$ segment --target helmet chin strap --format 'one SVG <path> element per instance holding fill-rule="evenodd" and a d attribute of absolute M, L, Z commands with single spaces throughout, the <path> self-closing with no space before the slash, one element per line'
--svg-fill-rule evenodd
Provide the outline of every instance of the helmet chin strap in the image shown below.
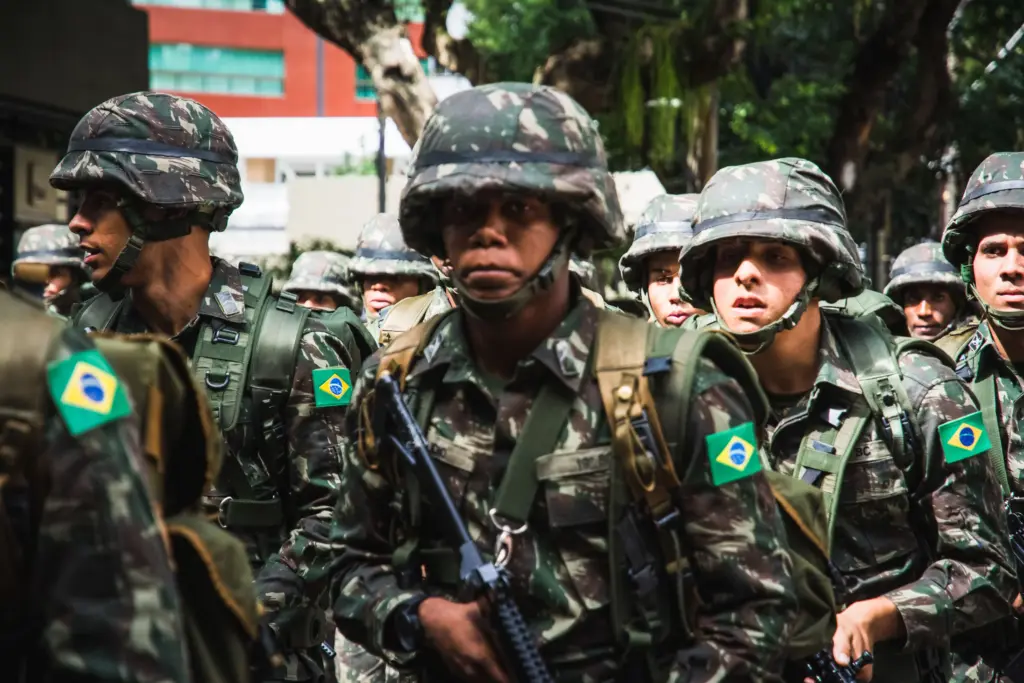
<path fill-rule="evenodd" d="M 798 324 L 803 314 L 807 309 L 810 301 L 818 287 L 818 280 L 814 279 L 804 285 L 793 302 L 783 316 L 769 324 L 753 332 L 743 333 L 731 330 L 724 323 L 713 298 L 711 300 L 712 309 L 716 317 L 722 325 L 723 329 L 733 336 L 743 353 L 751 356 L 763 352 L 774 342 L 776 335 L 780 332 L 792 329 Z"/>
<path fill-rule="evenodd" d="M 575 230 L 564 230 L 560 236 L 548 257 L 537 272 L 519 289 L 511 295 L 502 299 L 481 299 L 473 297 L 456 272 L 452 271 L 452 279 L 459 293 L 460 305 L 473 317 L 488 322 L 495 322 L 509 319 L 520 311 L 541 292 L 550 289 L 559 273 L 567 267 L 572 253 L 569 247 L 575 235 Z"/>
<path fill-rule="evenodd" d="M 1002 329 L 1013 332 L 1024 331 L 1024 310 L 999 310 L 992 307 L 985 302 L 980 296 L 973 282 L 973 280 L 969 285 L 968 290 L 971 296 L 977 300 L 983 311 L 983 318 L 992 321 L 992 323 Z"/>
<path fill-rule="evenodd" d="M 161 241 L 187 235 L 191 229 L 191 221 L 188 215 L 159 222 L 160 230 L 153 231 L 148 228 L 155 223 L 145 221 L 142 210 L 137 202 L 127 199 L 123 199 L 118 202 L 118 207 L 132 231 L 128 241 L 119 253 L 107 274 L 94 283 L 96 287 L 116 300 L 121 299 L 126 291 L 122 281 L 124 276 L 133 269 L 140 256 L 146 241 Z"/>
<path fill-rule="evenodd" d="M 655 314 L 651 305 L 647 286 L 643 286 L 640 291 L 640 295 L 641 301 L 645 307 L 648 313 L 650 318 L 656 318 Z"/>

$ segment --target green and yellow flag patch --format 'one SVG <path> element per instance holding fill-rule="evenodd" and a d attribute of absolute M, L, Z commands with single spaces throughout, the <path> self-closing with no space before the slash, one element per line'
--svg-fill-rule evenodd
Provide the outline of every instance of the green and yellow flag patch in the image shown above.
<path fill-rule="evenodd" d="M 71 435 L 77 436 L 104 424 L 125 417 L 131 413 L 131 407 L 123 386 L 104 357 L 96 349 L 77 353 L 64 360 L 51 363 L 47 370 L 47 379 L 52 398 Z"/>
<path fill-rule="evenodd" d="M 314 387 L 315 407 L 332 407 L 348 405 L 351 401 L 352 395 L 352 387 L 350 371 L 342 367 L 331 367 L 314 370 L 312 375 Z"/>
<path fill-rule="evenodd" d="M 992 446 L 983 421 L 982 411 L 979 411 L 945 423 L 938 427 L 939 438 L 942 446 L 946 462 L 956 462 L 986 451 Z"/>
<path fill-rule="evenodd" d="M 747 477 L 761 470 L 761 463 L 757 450 L 753 422 L 747 422 L 731 429 L 711 434 L 706 437 L 706 442 L 713 483 L 718 486 Z"/>

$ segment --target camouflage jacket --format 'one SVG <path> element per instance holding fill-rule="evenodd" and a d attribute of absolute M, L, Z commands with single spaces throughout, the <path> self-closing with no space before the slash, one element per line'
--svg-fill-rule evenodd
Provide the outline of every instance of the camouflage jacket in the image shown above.
<path fill-rule="evenodd" d="M 978 411 L 973 397 L 953 372 L 934 358 L 909 349 L 898 358 L 904 386 L 915 412 L 920 447 L 910 468 L 899 469 L 876 421 L 872 420 L 858 440 L 844 474 L 832 540 L 832 560 L 844 579 L 846 604 L 879 596 L 888 597 L 897 607 L 907 630 L 906 650 L 948 646 L 950 637 L 1007 616 L 1016 587 L 1006 542 L 997 481 L 984 454 L 947 463 L 937 429 L 941 424 Z M 827 321 L 822 327 L 819 372 L 812 390 L 780 420 L 772 419 L 762 451 L 773 468 L 791 475 L 804 436 L 816 437 L 829 428 L 826 418 L 858 401 L 863 392 Z M 822 490 L 835 491 L 835 475 L 827 475 L 821 484 Z"/>
<path fill-rule="evenodd" d="M 407 397 L 429 384 L 436 396 L 427 431 L 440 470 L 481 551 L 490 556 L 497 536 L 487 517 L 510 453 L 542 384 L 558 383 L 577 397 L 554 450 L 536 460 L 540 492 L 531 511 L 530 529 L 518 538 L 510 564 L 514 598 L 541 643 L 541 652 L 560 681 L 600 681 L 615 678 L 622 653 L 616 650 L 609 606 L 608 509 L 613 467 L 609 431 L 597 384 L 589 369 L 597 329 L 598 311 L 590 301 L 580 296 L 574 308 L 552 335 L 518 365 L 514 378 L 499 391 L 474 365 L 462 327 L 463 314 L 458 310 L 443 321 L 408 374 Z M 674 649 L 670 681 L 775 681 L 795 606 L 790 563 L 771 490 L 761 472 L 718 487 L 712 484 L 711 465 L 704 437 L 752 421 L 752 407 L 737 383 L 703 360 L 693 399 L 681 405 L 689 439 L 671 452 L 683 481 L 679 503 L 684 519 L 684 543 L 696 570 L 701 603 L 695 626 L 697 641 Z M 402 486 L 385 475 L 386 467 L 371 472 L 353 447 L 346 449 L 349 490 L 337 511 L 331 541 L 339 554 L 332 589 L 333 608 L 339 628 L 372 651 L 386 655 L 384 625 L 394 607 L 420 592 L 401 587 L 390 558 L 397 539 L 391 534 L 407 522 L 402 510 Z M 376 362 L 371 360 L 359 375 L 353 406 L 361 405 L 375 377 Z M 454 588 L 431 576 L 426 592 L 451 596 Z M 444 545 L 426 523 L 418 531 L 424 546 Z M 349 436 L 355 438 L 358 409 L 348 415 Z"/>
<path fill-rule="evenodd" d="M 305 553 L 312 552 L 326 544 L 331 515 L 340 487 L 339 443 L 343 427 L 344 407 L 316 407 L 313 371 L 330 367 L 344 368 L 362 361 L 356 349 L 347 349 L 314 313 L 309 316 L 294 362 L 293 384 L 285 405 L 283 419 L 287 440 L 285 462 L 266 462 L 261 452 L 258 425 L 246 423 L 245 414 L 252 415 L 249 387 L 243 399 L 250 404 L 234 429 L 224 435 L 225 460 L 234 459 L 247 474 L 255 492 L 264 500 L 279 496 L 283 502 L 286 518 L 277 533 L 269 536 L 264 530 L 236 533 L 248 544 L 261 599 L 268 611 L 281 612 L 280 619 L 287 621 L 291 610 L 303 605 L 301 579 L 273 553 L 286 541 L 289 546 L 297 546 Z M 203 321 L 243 322 L 246 309 L 239 270 L 221 259 L 214 259 L 213 275 L 194 321 L 175 337 L 188 354 L 192 354 Z M 147 325 L 131 304 L 129 291 L 125 304 L 111 326 L 112 331 L 124 333 L 146 332 Z M 231 492 L 222 474 L 231 464 L 225 462 L 221 477 L 207 500 L 211 513 L 216 512 L 220 501 Z M 233 304 L 217 303 L 226 292 Z"/>
<path fill-rule="evenodd" d="M 179 598 L 162 528 L 146 482 L 145 452 L 140 444 L 138 424 L 133 416 L 113 419 L 73 436 L 51 397 L 44 420 L 44 451 L 40 454 L 48 462 L 49 487 L 44 499 L 32 559 L 31 605 L 38 622 L 30 630 L 40 638 L 28 647 L 26 680 L 164 683 L 189 680 L 189 671 Z M 66 329 L 49 353 L 50 366 L 84 352 L 96 352 L 93 343 L 78 331 Z M 47 391 L 46 367 L 38 368 L 38 391 Z M 10 486 L 4 488 L 6 506 L 18 505 Z M 3 669 L 10 672 L 8 659 Z"/>
<path fill-rule="evenodd" d="M 1007 478 L 1014 496 L 1024 495 L 1024 397 L 1024 386 L 1018 370 L 1013 364 L 1003 358 L 995 345 L 988 321 L 981 323 L 958 358 L 958 372 L 970 377 L 970 383 L 976 384 L 991 377 L 995 379 L 997 409 L 1000 427 L 999 437 L 1006 465 Z"/>

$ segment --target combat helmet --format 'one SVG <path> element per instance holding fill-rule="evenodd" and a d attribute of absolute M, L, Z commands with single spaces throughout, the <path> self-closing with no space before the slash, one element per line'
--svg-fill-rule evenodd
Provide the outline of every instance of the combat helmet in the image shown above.
<path fill-rule="evenodd" d="M 35 280 L 40 278 L 22 275 L 26 269 L 35 266 L 42 266 L 47 269 L 52 266 L 66 266 L 72 268 L 84 279 L 88 276 L 88 269 L 83 262 L 84 254 L 79 245 L 79 238 L 64 224 L 44 224 L 26 230 L 19 241 L 16 258 L 12 265 L 12 274 L 17 278 Z"/>
<path fill-rule="evenodd" d="M 360 296 L 348 282 L 348 257 L 340 253 L 329 251 L 307 251 L 297 257 L 292 267 L 289 279 L 283 287 L 283 291 L 309 291 L 327 293 L 337 297 L 339 304 L 358 310 Z"/>
<path fill-rule="evenodd" d="M 112 188 L 120 194 L 118 206 L 132 230 L 131 238 L 116 259 L 110 271 L 96 286 L 113 293 L 120 291 L 120 279 L 133 267 L 146 240 L 160 241 L 186 235 L 194 224 L 215 231 L 225 230 L 229 214 L 242 203 L 243 198 L 237 165 L 238 155 L 232 135 L 223 122 L 208 108 L 190 99 L 164 93 L 140 92 L 112 98 L 92 109 L 79 121 L 72 133 L 66 153 L 50 176 L 50 184 L 58 189 L 71 191 L 96 187 Z M 155 219 L 151 214 L 153 207 L 160 210 L 160 217 Z"/>
<path fill-rule="evenodd" d="M 738 238 L 768 239 L 788 243 L 798 248 L 813 270 L 794 303 L 780 319 L 755 332 L 734 335 L 748 353 L 756 353 L 769 346 L 779 331 L 795 327 L 811 299 L 816 297 L 827 302 L 858 295 L 864 288 L 863 272 L 856 245 L 846 227 L 846 214 L 841 196 L 831 179 L 812 162 L 797 158 L 783 158 L 720 169 L 710 180 L 701 194 L 694 220 L 693 237 L 683 248 L 680 256 L 682 297 L 698 307 L 717 311 L 712 295 L 714 258 L 713 249 L 723 241 Z"/>
<path fill-rule="evenodd" d="M 990 155 L 976 168 L 967 184 L 957 210 L 945 228 L 942 237 L 942 250 L 949 262 L 958 269 L 962 280 L 966 283 L 969 296 L 976 299 L 987 317 L 1000 327 L 1010 330 L 1024 330 L 1024 311 L 1016 310 L 1001 311 L 994 309 L 981 299 L 975 286 L 972 260 L 979 240 L 975 225 L 976 219 L 988 211 L 1024 211 L 1024 152 L 1005 152 Z"/>
<path fill-rule="evenodd" d="M 632 244 L 619 261 L 620 274 L 628 289 L 645 297 L 646 288 L 644 262 L 649 255 L 661 251 L 672 250 L 678 253 L 692 236 L 692 223 L 696 211 L 699 194 L 670 195 L 666 194 L 655 198 L 645 207 L 635 227 Z"/>
<path fill-rule="evenodd" d="M 597 124 L 583 108 L 568 95 L 552 87 L 519 83 L 499 83 L 480 86 L 451 96 L 441 102 L 427 122 L 413 152 L 408 181 L 401 199 L 400 220 L 407 245 L 424 254 L 445 256 L 435 201 L 460 195 L 469 196 L 487 190 L 520 192 L 540 197 L 566 209 L 558 218 L 565 230 L 544 264 L 525 286 L 507 299 L 479 301 L 467 296 L 454 274 L 466 310 L 479 318 L 500 319 L 512 316 L 541 290 L 550 287 L 555 277 L 568 263 L 572 251 L 587 257 L 591 249 L 613 246 L 624 237 L 623 217 Z"/>
<path fill-rule="evenodd" d="M 437 271 L 429 259 L 407 246 L 397 216 L 381 212 L 364 224 L 360 232 L 355 255 L 350 261 L 348 267 L 349 273 L 357 280 L 368 275 L 381 275 L 414 276 L 429 282 L 430 287 L 435 286 L 438 280 Z"/>
<path fill-rule="evenodd" d="M 926 241 L 910 247 L 901 252 L 893 262 L 890 272 L 890 280 L 882 292 L 887 296 L 902 305 L 903 289 L 915 285 L 939 285 L 948 287 L 962 298 L 964 294 L 964 284 L 957 269 L 944 257 L 940 242 Z"/>

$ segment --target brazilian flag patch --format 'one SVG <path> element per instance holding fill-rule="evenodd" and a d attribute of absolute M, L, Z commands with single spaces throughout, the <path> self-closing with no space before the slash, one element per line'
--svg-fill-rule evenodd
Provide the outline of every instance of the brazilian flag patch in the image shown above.
<path fill-rule="evenodd" d="M 332 407 L 348 405 L 351 401 L 352 395 L 352 387 L 350 371 L 342 367 L 331 367 L 329 368 L 315 369 L 312 374 L 316 407 Z"/>
<path fill-rule="evenodd" d="M 946 462 L 956 462 L 986 451 L 992 446 L 983 421 L 982 411 L 979 411 L 942 424 L 938 428 L 938 432 Z"/>
<path fill-rule="evenodd" d="M 762 470 L 756 446 L 756 439 L 752 422 L 747 422 L 731 429 L 711 434 L 706 437 L 706 442 L 713 483 L 718 486 L 747 477 Z"/>
<path fill-rule="evenodd" d="M 71 435 L 77 436 L 109 422 L 128 416 L 131 412 L 131 407 L 123 386 L 104 357 L 96 349 L 76 353 L 64 360 L 51 363 L 47 370 L 47 379 L 52 398 Z"/>

